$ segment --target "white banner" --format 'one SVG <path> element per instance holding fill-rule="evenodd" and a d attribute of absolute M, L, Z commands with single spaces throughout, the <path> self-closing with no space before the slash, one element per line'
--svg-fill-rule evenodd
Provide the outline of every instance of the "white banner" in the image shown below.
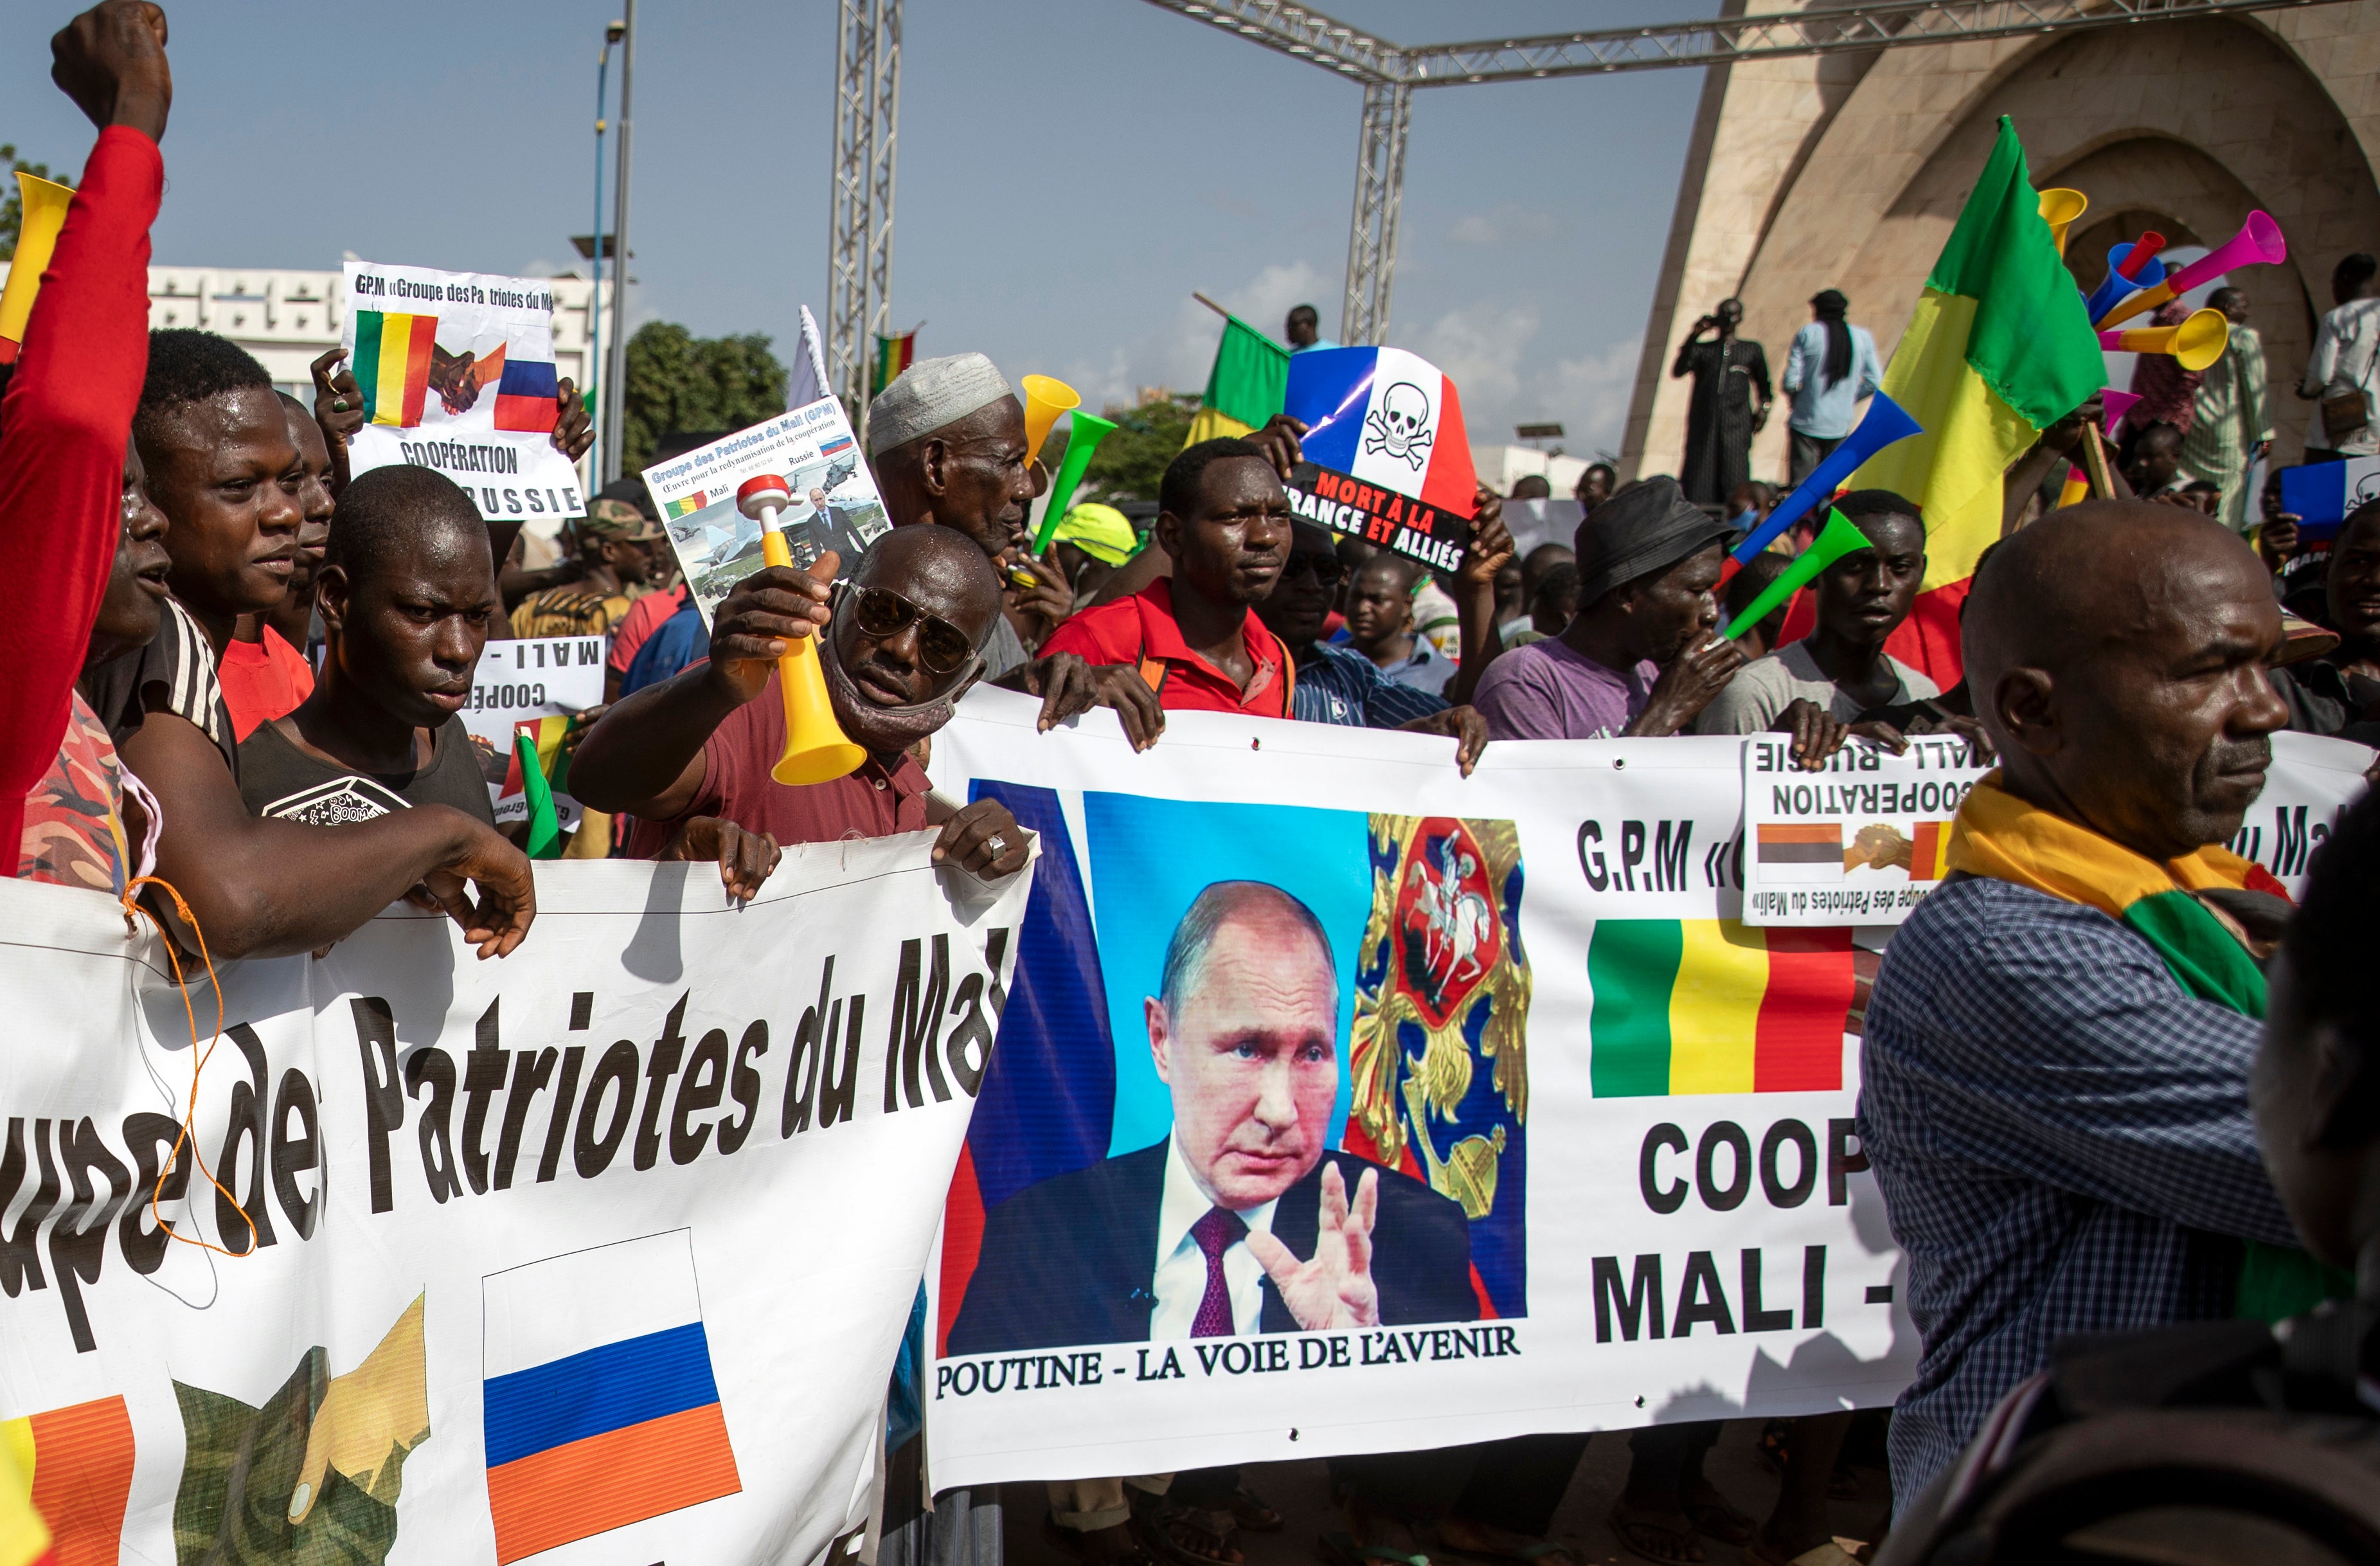
<path fill-rule="evenodd" d="M 540 920 L 514 956 L 478 963 L 445 921 L 395 909 L 328 953 L 224 967 L 225 1036 L 194 1064 L 184 994 L 168 984 L 161 951 L 103 896 L 18 881 L 0 884 L 0 1001 L 41 1043 L 0 1063 L 7 1122 L 1 1157 L 1 1400 L 66 1560 L 484 1562 L 811 1561 L 866 1518 L 888 1378 L 991 1043 L 1029 874 L 995 888 L 929 868 L 926 835 L 792 849 L 756 904 L 729 906 L 711 866 L 577 862 L 540 866 Z M 203 1038 L 216 1019 L 203 974 L 189 993 Z"/>
<path fill-rule="evenodd" d="M 1492 745 L 1467 781 L 1442 738 L 1174 712 L 1159 745 L 1135 756 L 1105 710 L 1040 736 L 1031 699 L 986 690 L 936 739 L 933 773 L 945 795 L 998 794 L 1043 838 L 1017 978 L 952 1195 L 935 1267 L 927 1399 L 933 1485 L 1125 1474 L 1747 1414 L 1783 1415 L 1889 1402 L 1917 1355 L 1881 1200 L 1857 1150 L 1858 1028 L 1886 930 L 1755 928 L 1742 922 L 1744 748 L 1759 736 Z M 1244 1231 L 1266 1228 L 1293 1265 L 1325 1262 L 1334 1184 L 1375 1189 L 1368 1291 L 1277 1287 Z M 2325 789 L 2370 759 L 2362 747 L 2282 735 L 2275 787 Z M 1212 1278 L 1197 1229 L 1211 1202 L 1228 1210 Z M 1230 961 L 1232 1005 L 1209 998 L 1199 974 Z"/>
<path fill-rule="evenodd" d="M 486 520 L 583 516 L 587 510 L 577 468 L 550 439 L 560 411 L 552 335 L 552 296 L 547 280 L 456 273 L 352 261 L 344 264 L 348 309 L 342 339 L 365 404 L 366 422 L 349 443 L 354 473 L 397 463 L 432 467 L 465 488 Z"/>

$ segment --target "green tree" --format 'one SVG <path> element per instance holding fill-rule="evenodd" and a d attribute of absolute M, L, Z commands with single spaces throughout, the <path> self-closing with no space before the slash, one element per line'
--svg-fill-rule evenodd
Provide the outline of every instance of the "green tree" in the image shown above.
<path fill-rule="evenodd" d="M 698 339 L 680 324 L 654 322 L 638 328 L 627 343 L 623 446 L 624 471 L 636 472 L 648 464 L 659 438 L 671 431 L 719 431 L 739 430 L 784 412 L 789 373 L 771 353 L 771 338 L 757 334 Z"/>
<path fill-rule="evenodd" d="M 1157 501 L 1163 470 L 1184 447 L 1197 402 L 1196 395 L 1160 398 L 1129 409 L 1110 406 L 1102 414 L 1119 426 L 1100 445 L 1086 468 L 1085 490 L 1097 486 L 1101 500 Z"/>
<path fill-rule="evenodd" d="M 0 144 L 0 167 L 5 167 L 8 174 L 0 182 L 5 184 L 5 199 L 0 199 L 0 262 L 12 259 L 19 234 L 22 215 L 20 188 L 12 175 L 20 171 L 39 177 L 70 185 L 72 181 L 62 175 L 53 175 L 46 164 L 18 159 L 14 144 Z"/>

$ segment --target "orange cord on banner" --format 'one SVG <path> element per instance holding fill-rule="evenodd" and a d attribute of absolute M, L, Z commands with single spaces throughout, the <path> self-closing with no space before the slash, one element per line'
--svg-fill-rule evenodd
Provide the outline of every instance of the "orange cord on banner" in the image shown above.
<path fill-rule="evenodd" d="M 128 911 L 148 918 L 160 933 L 177 989 L 181 993 L 191 1035 L 193 1065 L 191 1086 L 174 1147 L 162 1166 L 151 1196 L 150 1212 L 159 1230 L 176 1241 L 228 1256 L 256 1254 L 259 1245 L 256 1225 L 234 1195 L 206 1164 L 192 1135 L 201 1074 L 222 1036 L 225 1007 L 220 986 L 199 921 L 176 889 L 158 876 L 134 878 L 127 886 L 122 901 Z M 246 1252 L 235 1252 L 203 1238 L 185 1236 L 174 1229 L 160 1210 L 161 1193 L 187 1143 L 200 1172 L 249 1227 L 250 1243 Z M 178 915 L 194 934 L 216 1001 L 218 1016 L 212 1036 L 201 1046 L 178 954 L 178 942 L 156 915 L 139 902 L 136 891 L 146 884 L 161 888 L 171 900 Z"/>

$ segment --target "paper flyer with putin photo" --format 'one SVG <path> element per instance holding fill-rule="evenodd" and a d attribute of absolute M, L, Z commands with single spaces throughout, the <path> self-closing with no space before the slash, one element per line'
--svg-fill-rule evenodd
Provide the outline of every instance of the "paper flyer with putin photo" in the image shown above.
<path fill-rule="evenodd" d="M 400 463 L 434 468 L 462 486 L 488 521 L 583 516 L 587 508 L 577 468 L 552 443 L 560 384 L 552 350 L 551 284 L 545 280 L 468 273 L 350 261 L 344 265 L 347 310 L 341 338 L 364 404 L 365 423 L 349 441 L 353 473 Z"/>
<path fill-rule="evenodd" d="M 642 476 L 707 625 L 716 606 L 740 580 L 763 567 L 760 519 L 739 504 L 738 491 L 747 480 L 765 475 L 781 478 L 791 499 L 779 518 L 796 568 L 806 568 L 830 550 L 837 553 L 846 575 L 863 551 L 892 526 L 839 401 L 826 397 L 644 470 Z"/>

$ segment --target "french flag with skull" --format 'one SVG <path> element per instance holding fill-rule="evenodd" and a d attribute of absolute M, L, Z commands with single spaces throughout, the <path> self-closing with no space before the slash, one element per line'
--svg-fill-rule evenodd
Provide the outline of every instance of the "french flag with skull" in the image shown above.
<path fill-rule="evenodd" d="M 1408 351 L 1389 347 L 1348 347 L 1301 352 L 1290 359 L 1284 410 L 1309 426 L 1302 443 L 1304 460 L 1466 518 L 1473 514 L 1476 478 L 1455 384 L 1433 365 Z"/>

